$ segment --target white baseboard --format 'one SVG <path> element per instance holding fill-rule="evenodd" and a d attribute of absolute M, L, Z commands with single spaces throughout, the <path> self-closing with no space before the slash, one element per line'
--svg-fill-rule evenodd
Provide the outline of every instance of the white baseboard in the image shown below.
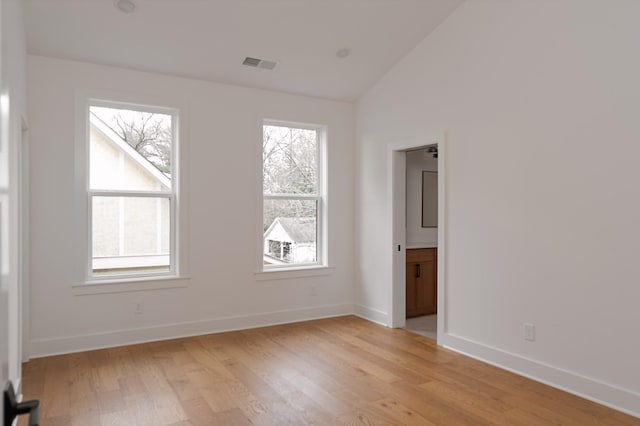
<path fill-rule="evenodd" d="M 549 365 L 476 342 L 457 336 L 449 334 L 439 337 L 438 343 L 449 349 L 498 367 L 535 380 L 636 417 L 640 417 L 640 393 L 625 389 L 566 370 Z"/>
<path fill-rule="evenodd" d="M 384 312 L 361 305 L 341 304 L 273 312 L 245 316 L 228 317 L 143 328 L 129 329 L 100 333 L 49 339 L 32 340 L 30 347 L 32 358 L 91 350 L 147 342 L 274 325 L 353 314 L 375 323 L 387 326 L 388 315 Z M 636 417 L 640 417 L 640 393 L 625 389 L 492 347 L 450 334 L 439 336 L 438 343 L 447 348 L 498 367 L 566 391 Z"/>
<path fill-rule="evenodd" d="M 354 314 L 359 317 L 386 327 L 388 327 L 388 316 L 386 313 L 372 308 L 357 304 L 358 305 L 354 305 Z"/>
<path fill-rule="evenodd" d="M 141 328 L 119 330 L 99 333 L 47 339 L 32 340 L 30 346 L 31 358 L 36 358 L 53 355 L 57 355 L 141 343 L 222 332 L 260 327 L 354 314 L 354 304 L 340 304 L 272 312 L 253 315 L 233 317 L 227 317 Z"/>

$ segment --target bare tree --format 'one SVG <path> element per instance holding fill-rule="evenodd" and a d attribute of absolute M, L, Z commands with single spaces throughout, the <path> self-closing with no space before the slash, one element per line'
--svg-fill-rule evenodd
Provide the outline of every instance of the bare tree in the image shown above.
<path fill-rule="evenodd" d="M 111 122 L 114 131 L 125 141 L 162 172 L 166 174 L 171 173 L 171 151 L 172 139 L 171 122 L 170 117 L 162 114 L 144 112 L 140 112 L 125 114 L 119 112 L 114 115 Z"/>
<path fill-rule="evenodd" d="M 265 126 L 263 144 L 263 188 L 265 193 L 280 194 L 312 194 L 317 192 L 317 154 L 316 132 L 311 130 L 288 128 L 272 126 Z"/>
<path fill-rule="evenodd" d="M 92 106 L 90 111 L 98 117 L 122 139 L 139 153 L 148 161 L 167 176 L 171 173 L 172 141 L 172 119 L 170 115 L 165 114 L 104 107 Z"/>
<path fill-rule="evenodd" d="M 318 149 L 315 131 L 311 130 L 276 126 L 265 126 L 263 136 L 263 190 L 265 194 L 293 195 L 308 194 L 315 194 L 318 190 Z M 277 200 L 265 200 L 264 207 L 264 230 L 266 230 L 276 217 L 315 217 L 317 208 L 315 201 L 309 200 L 281 199 Z"/>

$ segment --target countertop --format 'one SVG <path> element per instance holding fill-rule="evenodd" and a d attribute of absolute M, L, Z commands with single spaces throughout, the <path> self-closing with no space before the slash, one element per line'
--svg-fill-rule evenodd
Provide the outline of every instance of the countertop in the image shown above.
<path fill-rule="evenodd" d="M 437 248 L 438 245 L 437 242 L 433 242 L 429 243 L 415 243 L 407 244 L 406 247 L 407 250 L 412 249 L 432 248 Z"/>

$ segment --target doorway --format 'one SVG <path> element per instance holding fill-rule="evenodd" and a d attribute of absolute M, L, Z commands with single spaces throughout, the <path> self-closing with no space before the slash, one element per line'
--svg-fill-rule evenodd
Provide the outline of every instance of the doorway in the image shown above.
<path fill-rule="evenodd" d="M 437 341 L 437 251 L 438 245 L 437 224 L 438 190 L 437 186 L 438 170 L 438 149 L 437 144 L 406 151 L 406 217 L 405 222 L 406 240 L 406 318 L 405 329 Z"/>
<path fill-rule="evenodd" d="M 411 141 L 389 145 L 388 154 L 389 161 L 390 187 L 388 203 L 390 212 L 393 254 L 392 259 L 392 278 L 390 286 L 389 325 L 395 328 L 407 328 L 407 288 L 406 284 L 407 274 L 407 251 L 420 245 L 418 239 L 423 238 L 422 245 L 437 246 L 437 255 L 434 259 L 435 272 L 437 285 L 437 317 L 424 318 L 418 327 L 425 326 L 432 330 L 430 337 L 436 337 L 440 343 L 445 331 L 446 318 L 445 303 L 446 225 L 445 185 L 446 169 L 446 148 L 444 132 L 426 136 L 418 141 Z M 437 228 L 415 233 L 415 229 L 408 229 L 409 213 L 407 207 L 408 184 L 407 179 L 408 162 L 407 157 L 408 152 L 426 153 L 430 148 L 437 148 Z M 408 325 L 413 328 L 412 319 Z M 410 214 L 415 217 L 415 211 Z M 425 239 L 428 233 L 431 237 Z M 432 329 L 435 322 L 435 330 Z"/>

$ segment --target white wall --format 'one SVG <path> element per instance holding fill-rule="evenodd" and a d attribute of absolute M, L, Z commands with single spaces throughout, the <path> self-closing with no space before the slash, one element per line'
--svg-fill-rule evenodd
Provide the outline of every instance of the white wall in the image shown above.
<path fill-rule="evenodd" d="M 352 311 L 354 298 L 353 279 L 354 252 L 353 241 L 353 104 L 309 98 L 34 56 L 28 56 L 29 108 L 31 120 L 32 240 L 32 346 L 34 356 L 132 342 L 339 314 Z M 78 224 L 74 222 L 74 103 L 77 90 L 90 90 L 160 97 L 185 107 L 180 118 L 187 137 L 181 141 L 184 152 L 181 161 L 185 194 L 189 201 L 185 228 L 191 277 L 186 288 L 78 296 L 72 286 L 82 283 L 76 271 L 83 260 L 74 254 L 73 237 L 78 231 Z M 329 261 L 334 268 L 331 275 L 263 281 L 254 275 L 262 237 L 255 212 L 260 189 L 257 184 L 261 154 L 261 124 L 263 118 L 328 125 Z M 144 303 L 144 315 L 134 315 L 136 303 Z"/>
<path fill-rule="evenodd" d="M 446 315 L 446 345 L 640 415 L 640 341 L 637 337 L 640 320 L 637 256 L 640 251 L 639 143 L 640 91 L 640 56 L 635 54 L 640 36 L 640 3 L 633 0 L 488 0 L 467 2 L 358 101 L 356 112 L 357 155 L 356 214 L 361 310 L 386 319 L 391 272 L 390 235 L 387 200 L 387 144 L 407 140 L 419 140 L 424 133 L 447 131 L 446 179 L 447 183 Z M 523 340 L 524 322 L 536 324 L 536 343 Z"/>
<path fill-rule="evenodd" d="M 0 317 L 2 321 L 1 327 L 8 333 L 3 342 L 0 351 L 8 350 L 8 365 L 2 365 L 4 379 L 5 368 L 8 367 L 8 374 L 14 385 L 19 386 L 21 374 L 22 343 L 22 310 L 23 286 L 26 286 L 26 277 L 23 273 L 22 265 L 27 259 L 22 257 L 23 244 L 21 240 L 24 230 L 23 212 L 20 207 L 22 194 L 20 180 L 22 170 L 21 159 L 22 123 L 26 120 L 25 99 L 25 41 L 21 2 L 17 0 L 4 0 L 0 3 L 1 11 L 1 75 L 0 93 L 1 99 L 0 154 L 0 290 L 2 299 Z"/>
<path fill-rule="evenodd" d="M 419 150 L 409 151 L 406 154 L 406 241 L 407 247 L 428 246 L 437 246 L 438 228 L 422 228 L 422 195 L 423 171 L 437 171 L 437 160 L 430 154 L 425 153 L 424 149 Z"/>

